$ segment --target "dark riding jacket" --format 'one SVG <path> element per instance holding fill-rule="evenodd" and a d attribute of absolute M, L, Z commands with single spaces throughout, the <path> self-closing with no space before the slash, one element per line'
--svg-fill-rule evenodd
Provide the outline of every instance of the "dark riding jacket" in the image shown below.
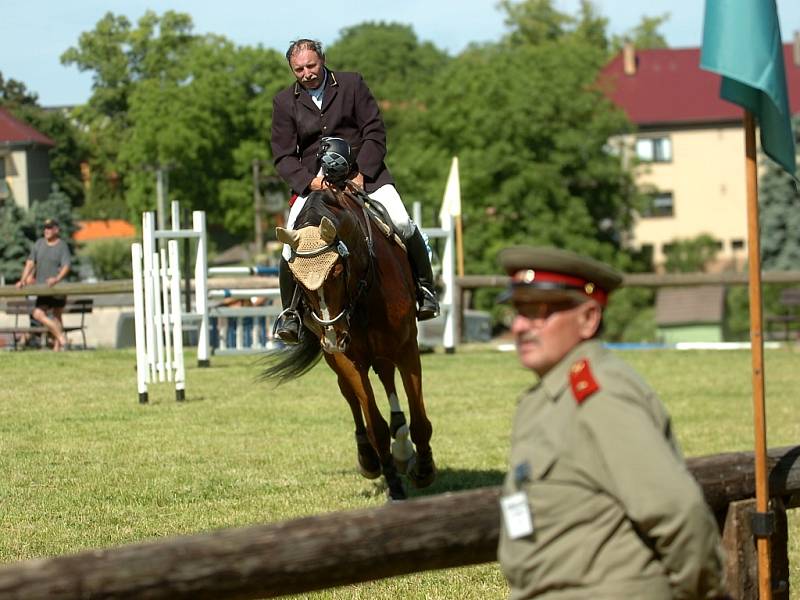
<path fill-rule="evenodd" d="M 320 139 L 327 136 L 340 137 L 348 141 L 357 157 L 358 171 L 364 175 L 364 189 L 369 194 L 385 184 L 393 184 L 394 180 L 384 162 L 386 151 L 386 132 L 377 102 L 359 73 L 351 72 L 334 72 L 326 69 L 327 78 L 322 107 L 318 108 L 306 90 L 297 82 L 281 91 L 274 97 L 271 133 L 271 145 L 274 163 L 279 174 L 298 195 L 307 195 L 310 183 L 320 170 L 317 155 Z"/>

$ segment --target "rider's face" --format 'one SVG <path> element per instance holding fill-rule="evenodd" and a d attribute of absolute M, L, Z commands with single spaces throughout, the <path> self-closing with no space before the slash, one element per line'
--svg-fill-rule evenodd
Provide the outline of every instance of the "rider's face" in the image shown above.
<path fill-rule="evenodd" d="M 298 82 L 304 87 L 308 89 L 316 89 L 323 83 L 322 70 L 325 61 L 317 55 L 313 50 L 307 49 L 302 49 L 290 57 L 290 66 Z"/>

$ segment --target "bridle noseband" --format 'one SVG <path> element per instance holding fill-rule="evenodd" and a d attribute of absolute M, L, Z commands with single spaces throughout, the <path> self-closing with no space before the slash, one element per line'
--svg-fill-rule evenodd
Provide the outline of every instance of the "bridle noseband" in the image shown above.
<path fill-rule="evenodd" d="M 359 279 L 355 292 L 351 294 L 348 286 L 350 270 L 350 252 L 345 242 L 338 237 L 325 246 L 308 251 L 292 250 L 293 254 L 298 257 L 310 258 L 334 250 L 342 260 L 344 284 L 349 297 L 346 306 L 334 317 L 330 319 L 322 319 L 311 306 L 307 306 L 309 314 L 314 321 L 325 329 L 329 329 L 343 318 L 349 329 L 351 316 L 361 298 L 369 287 L 369 279 L 374 271 L 372 245 L 371 230 L 364 231 L 364 225 L 354 216 L 365 235 L 368 251 L 368 263 L 363 277 Z M 342 204 L 340 199 L 339 207 L 351 212 L 351 207 L 346 204 Z M 365 219 L 370 219 L 365 211 Z"/>

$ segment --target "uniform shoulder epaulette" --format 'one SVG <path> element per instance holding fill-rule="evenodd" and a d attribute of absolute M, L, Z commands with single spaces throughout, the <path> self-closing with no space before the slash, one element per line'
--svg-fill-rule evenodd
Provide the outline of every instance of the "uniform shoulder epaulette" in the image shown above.
<path fill-rule="evenodd" d="M 574 363 L 570 370 L 570 385 L 578 406 L 593 394 L 600 389 L 598 384 L 591 371 L 588 360 L 583 359 Z"/>

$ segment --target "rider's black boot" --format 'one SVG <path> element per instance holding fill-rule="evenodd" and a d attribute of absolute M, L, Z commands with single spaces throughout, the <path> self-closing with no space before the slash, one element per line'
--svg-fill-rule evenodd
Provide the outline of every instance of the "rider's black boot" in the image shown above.
<path fill-rule="evenodd" d="M 288 265 L 287 261 L 281 258 L 279 269 L 279 280 L 281 299 L 283 310 L 276 326 L 275 332 L 275 336 L 285 343 L 292 344 L 298 343 L 300 327 L 299 315 L 296 310 L 290 308 L 293 298 L 296 285 Z"/>
<path fill-rule="evenodd" d="M 419 229 L 415 227 L 413 235 L 405 241 L 409 260 L 416 280 L 418 307 L 417 317 L 419 321 L 435 318 L 439 313 L 439 304 L 435 294 L 432 269 L 426 244 Z"/>

